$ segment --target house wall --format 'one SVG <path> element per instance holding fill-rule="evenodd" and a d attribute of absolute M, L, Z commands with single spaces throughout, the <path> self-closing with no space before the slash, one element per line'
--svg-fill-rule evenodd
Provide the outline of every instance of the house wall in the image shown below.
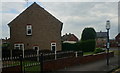
<path fill-rule="evenodd" d="M 57 49 L 58 50 L 56 51 L 61 50 L 61 33 L 62 23 L 47 12 L 42 8 L 41 9 L 38 5 L 34 5 L 30 7 L 22 13 L 14 20 L 10 23 L 10 36 L 11 48 L 14 48 L 14 44 L 17 43 L 23 43 L 25 45 L 25 49 L 33 49 L 34 44 L 35 45 L 39 46 L 40 50 L 50 50 L 51 48 L 51 43 L 52 41 L 56 42 Z M 31 24 L 32 26 L 32 34 L 31 36 L 27 36 L 26 33 L 26 28 L 27 24 Z"/>
<path fill-rule="evenodd" d="M 107 38 L 97 38 L 96 41 L 96 47 L 105 47 L 106 46 Z"/>
<path fill-rule="evenodd" d="M 115 37 L 116 43 L 117 41 L 117 46 L 120 47 L 120 34 L 119 34 Z"/>

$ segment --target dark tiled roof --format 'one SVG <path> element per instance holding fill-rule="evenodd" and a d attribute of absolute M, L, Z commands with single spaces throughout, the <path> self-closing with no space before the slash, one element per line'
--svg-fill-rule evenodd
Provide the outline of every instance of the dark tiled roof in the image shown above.
<path fill-rule="evenodd" d="M 78 38 L 73 34 L 67 34 L 62 36 L 62 41 L 78 41 Z"/>
<path fill-rule="evenodd" d="M 107 32 L 103 32 L 99 31 L 101 32 L 96 32 L 97 36 L 97 38 L 107 38 Z"/>
<path fill-rule="evenodd" d="M 116 39 L 120 37 L 120 33 L 115 37 Z"/>

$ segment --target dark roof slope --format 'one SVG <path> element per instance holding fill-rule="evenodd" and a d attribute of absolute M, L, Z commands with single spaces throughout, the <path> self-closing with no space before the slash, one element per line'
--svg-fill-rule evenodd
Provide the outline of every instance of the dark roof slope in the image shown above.
<path fill-rule="evenodd" d="M 103 32 L 99 31 L 101 32 L 96 32 L 97 36 L 95 37 L 100 38 L 107 38 L 107 32 Z"/>
<path fill-rule="evenodd" d="M 120 32 L 115 38 L 118 39 L 116 38 L 120 38 Z"/>
<path fill-rule="evenodd" d="M 66 34 L 62 36 L 62 41 L 78 41 L 78 39 L 74 34 L 68 33 L 70 34 Z"/>

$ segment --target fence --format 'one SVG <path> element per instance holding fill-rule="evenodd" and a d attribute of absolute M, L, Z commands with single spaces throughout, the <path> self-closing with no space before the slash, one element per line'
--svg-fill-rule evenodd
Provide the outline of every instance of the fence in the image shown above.
<path fill-rule="evenodd" d="M 30 71 L 35 71 L 39 72 L 43 71 L 43 62 L 56 60 L 61 59 L 75 57 L 81 56 L 84 54 L 80 51 L 75 52 L 73 51 L 67 51 L 65 52 L 59 52 L 55 54 L 56 53 L 43 53 L 45 54 L 42 53 L 38 55 L 36 54 L 31 55 L 27 55 L 23 57 L 22 55 L 15 57 L 7 57 L 2 59 L 3 63 L 3 73 L 8 73 L 6 71 L 10 72 L 9 71 L 9 70 L 14 71 L 16 70 L 17 71 L 21 73 L 26 73 Z M 9 69 L 10 68 L 12 69 Z"/>

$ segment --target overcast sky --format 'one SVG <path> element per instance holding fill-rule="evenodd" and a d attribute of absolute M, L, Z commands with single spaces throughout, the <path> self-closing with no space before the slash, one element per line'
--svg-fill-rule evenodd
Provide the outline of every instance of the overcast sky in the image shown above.
<path fill-rule="evenodd" d="M 110 2 L 105 2 L 102 0 L 103 2 L 100 2 L 97 0 L 98 2 L 94 2 L 91 0 L 85 0 L 88 2 L 81 2 L 82 0 L 78 2 L 79 1 L 75 0 L 77 2 L 72 2 L 73 0 L 70 0 L 71 2 L 67 2 L 68 1 L 66 0 L 61 0 L 63 1 L 67 1 L 65 2 L 44 2 L 41 0 L 41 2 L 36 1 L 37 3 L 54 16 L 58 19 L 63 22 L 63 24 L 62 35 L 66 33 L 72 33 L 76 35 L 79 39 L 81 36 L 81 34 L 84 28 L 89 27 L 93 27 L 96 31 L 97 32 L 101 31 L 105 32 L 106 30 L 105 26 L 106 24 L 106 20 L 110 20 L 111 24 L 110 34 L 110 38 L 114 38 L 118 33 L 118 5 L 117 0 L 113 0 L 116 2 L 112 2 L 113 1 L 111 0 L 108 1 L 112 1 Z M 5 37 L 9 37 L 10 35 L 9 27 L 6 25 L 11 21 L 17 16 L 24 10 L 27 9 L 25 8 L 33 3 L 33 1 L 29 2 L 27 6 L 27 3 L 25 2 L 17 2 L 13 0 L 15 2 L 9 2 L 6 0 L 3 1 L 5 2 L 2 2 L 2 5 L 0 9 L 0 15 L 2 15 L 2 21 L 0 21 L 1 24 L 2 22 L 2 25 L 0 25 L 0 28 L 2 28 L 2 32 L 1 31 L 0 33 L 2 33 L 2 36 L 0 36 L 0 37 L 4 38 Z M 20 0 L 16 0 L 18 1 Z M 46 1 L 48 0 L 44 0 Z M 55 0 L 51 0 L 53 1 Z M 1 2 L 0 4 L 1 5 Z"/>

